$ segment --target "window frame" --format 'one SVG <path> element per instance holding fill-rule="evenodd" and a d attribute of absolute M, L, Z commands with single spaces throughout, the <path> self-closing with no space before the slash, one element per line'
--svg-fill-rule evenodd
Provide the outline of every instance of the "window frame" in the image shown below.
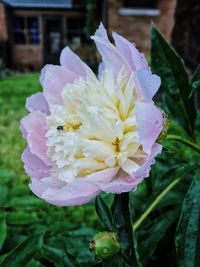
<path fill-rule="evenodd" d="M 14 30 L 13 35 L 14 36 L 13 40 L 15 45 L 37 45 L 35 46 L 41 45 L 40 29 L 39 22 L 39 16 L 32 16 L 14 15 L 13 20 L 13 26 Z M 33 18 L 37 20 L 38 29 L 37 27 L 38 35 L 38 43 L 31 43 L 30 31 L 29 27 L 28 22 L 29 19 L 33 19 Z M 20 43 L 16 42 L 15 34 L 17 33 L 16 30 L 15 23 L 15 19 L 17 19 L 18 18 L 23 19 L 24 29 L 21 30 L 21 31 L 24 35 L 24 43 Z"/>

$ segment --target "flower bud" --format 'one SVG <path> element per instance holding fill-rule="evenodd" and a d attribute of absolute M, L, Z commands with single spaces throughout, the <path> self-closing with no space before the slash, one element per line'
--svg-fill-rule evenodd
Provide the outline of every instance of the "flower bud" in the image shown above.
<path fill-rule="evenodd" d="M 116 233 L 110 232 L 98 232 L 94 237 L 89 246 L 90 250 L 94 251 L 94 252 L 97 257 L 98 258 L 103 259 L 103 260 L 111 257 L 118 253 L 120 250 L 120 246 Z"/>
<path fill-rule="evenodd" d="M 161 142 L 164 141 L 167 135 L 169 126 L 169 122 L 168 115 L 163 111 L 162 110 L 163 122 L 163 128 L 157 140 L 157 142 Z"/>

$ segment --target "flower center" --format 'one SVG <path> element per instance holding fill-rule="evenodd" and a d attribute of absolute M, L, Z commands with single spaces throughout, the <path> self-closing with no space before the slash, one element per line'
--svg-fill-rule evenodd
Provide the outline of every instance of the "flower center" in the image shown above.
<path fill-rule="evenodd" d="M 47 119 L 48 132 L 47 133 L 47 142 L 49 155 L 55 164 L 53 170 L 59 179 L 69 182 L 78 177 L 85 178 L 91 173 L 118 166 L 127 172 L 135 170 L 139 167 L 138 163 L 145 155 L 141 148 L 137 131 L 136 130 L 135 103 L 137 96 L 135 89 L 133 77 L 127 79 L 122 70 L 116 79 L 111 72 L 106 69 L 100 80 L 87 78 L 85 79 L 81 78 L 77 80 L 72 84 L 68 84 L 63 88 L 62 93 L 63 105 L 54 105 L 50 107 L 51 114 Z"/>

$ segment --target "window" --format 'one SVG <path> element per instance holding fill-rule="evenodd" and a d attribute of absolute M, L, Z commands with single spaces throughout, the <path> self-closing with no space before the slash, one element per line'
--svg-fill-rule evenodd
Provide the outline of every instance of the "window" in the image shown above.
<path fill-rule="evenodd" d="M 127 7 L 143 8 L 156 8 L 158 0 L 124 0 L 124 6 Z"/>
<path fill-rule="evenodd" d="M 158 1 L 160 0 L 124 0 L 124 7 L 120 8 L 119 10 L 119 14 L 123 16 L 158 16 L 160 15 L 160 11 L 157 7 Z"/>
<path fill-rule="evenodd" d="M 39 44 L 39 31 L 38 18 L 36 17 L 15 17 L 14 20 L 14 40 L 16 44 Z"/>

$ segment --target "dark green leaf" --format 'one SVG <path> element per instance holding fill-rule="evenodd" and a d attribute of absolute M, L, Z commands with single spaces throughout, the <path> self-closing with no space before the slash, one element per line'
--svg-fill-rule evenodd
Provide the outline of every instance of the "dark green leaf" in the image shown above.
<path fill-rule="evenodd" d="M 0 207 L 4 207 L 5 203 L 7 202 L 8 188 L 4 186 L 0 186 Z"/>
<path fill-rule="evenodd" d="M 178 210 L 179 209 L 175 209 L 164 213 L 163 215 L 159 216 L 154 220 L 144 226 L 143 227 L 142 232 L 140 235 L 140 245 L 139 243 L 140 250 L 141 260 L 144 266 L 152 256 L 159 243 L 162 239 L 166 233 L 171 224 L 176 220 L 178 215 L 179 215 Z"/>
<path fill-rule="evenodd" d="M 59 265 L 57 266 L 61 266 L 62 262 L 62 258 L 64 257 L 65 253 L 65 251 L 61 249 L 53 247 L 51 247 L 44 245 L 42 248 L 42 253 L 45 258 L 49 261 L 53 263 Z"/>
<path fill-rule="evenodd" d="M 161 78 L 162 83 L 161 87 L 164 93 L 164 98 L 168 108 L 174 118 L 176 118 L 180 124 L 188 133 L 195 140 L 194 133 L 194 128 L 196 116 L 196 112 L 194 102 L 194 95 L 191 95 L 191 90 L 192 90 L 188 75 L 185 68 L 183 61 L 172 47 L 166 42 L 164 38 L 154 25 L 151 32 L 151 49 L 152 69 L 154 73 L 158 74 Z"/>
<path fill-rule="evenodd" d="M 26 267 L 46 267 L 43 265 L 38 261 L 34 259 L 32 259 L 27 265 Z"/>
<path fill-rule="evenodd" d="M 12 266 L 19 267 L 26 266 L 31 259 L 39 252 L 40 252 L 42 246 L 43 240 L 43 235 L 41 234 L 36 234 L 38 235 L 33 235 L 29 237 L 26 239 L 9 253 L 6 257 L 2 263 L 2 266 L 7 267 L 14 267 Z"/>
<path fill-rule="evenodd" d="M 38 220 L 37 216 L 35 212 L 29 213 L 21 211 L 16 211 L 8 213 L 6 219 L 8 224 L 17 225 L 24 225 L 36 223 Z"/>
<path fill-rule="evenodd" d="M 6 207 L 15 207 L 13 208 L 20 207 L 29 207 L 30 209 L 30 206 L 38 207 L 43 205 L 43 202 L 38 198 L 34 196 L 29 196 L 25 195 L 27 196 L 14 197 L 12 198 L 8 201 L 7 202 L 5 206 Z"/>
<path fill-rule="evenodd" d="M 110 258 L 110 259 L 103 261 L 102 266 L 105 267 L 109 267 L 107 266 L 112 267 L 126 267 L 125 263 L 123 262 L 120 256 L 121 255 L 116 255 Z"/>
<path fill-rule="evenodd" d="M 130 216 L 129 205 L 129 193 L 123 193 L 121 194 L 116 194 L 115 197 L 113 205 L 114 217 L 115 226 L 116 228 L 120 243 L 122 250 L 122 254 L 124 262 L 127 266 L 130 266 L 141 267 L 141 265 L 138 259 L 138 254 L 136 250 L 137 248 L 136 241 L 134 238 L 132 224 Z"/>
<path fill-rule="evenodd" d="M 110 209 L 106 203 L 100 195 L 99 195 L 96 197 L 95 204 L 96 211 L 99 217 L 104 224 L 105 224 L 106 230 L 111 231 L 113 230 L 113 217 Z"/>
<path fill-rule="evenodd" d="M 62 261 L 63 267 L 80 267 L 80 265 L 77 261 L 75 256 L 74 256 L 68 252 L 67 251 L 65 255 L 62 259 Z"/>
<path fill-rule="evenodd" d="M 200 267 L 200 173 L 197 172 L 186 195 L 183 203 L 182 210 L 176 234 L 177 263 L 179 267 L 185 266 L 192 267 Z"/>
<path fill-rule="evenodd" d="M 1 249 L 2 248 L 7 235 L 7 225 L 4 217 L 3 217 L 1 218 L 0 219 L 0 251 Z"/>
<path fill-rule="evenodd" d="M 93 265 L 96 261 L 94 255 L 94 253 L 89 250 L 89 244 L 96 232 L 97 231 L 92 228 L 84 228 L 86 227 L 73 231 L 68 231 L 64 232 L 63 229 L 59 230 L 63 233 L 58 236 L 56 236 L 49 238 L 48 237 L 47 243 L 49 247 L 54 247 L 61 250 L 66 252 L 66 251 L 72 255 L 76 255 L 76 258 L 78 262 L 84 266 L 93 266 Z"/>
<path fill-rule="evenodd" d="M 200 87 L 200 66 L 199 64 L 193 75 L 191 79 L 192 87 L 194 89 L 198 89 L 196 88 Z"/>

